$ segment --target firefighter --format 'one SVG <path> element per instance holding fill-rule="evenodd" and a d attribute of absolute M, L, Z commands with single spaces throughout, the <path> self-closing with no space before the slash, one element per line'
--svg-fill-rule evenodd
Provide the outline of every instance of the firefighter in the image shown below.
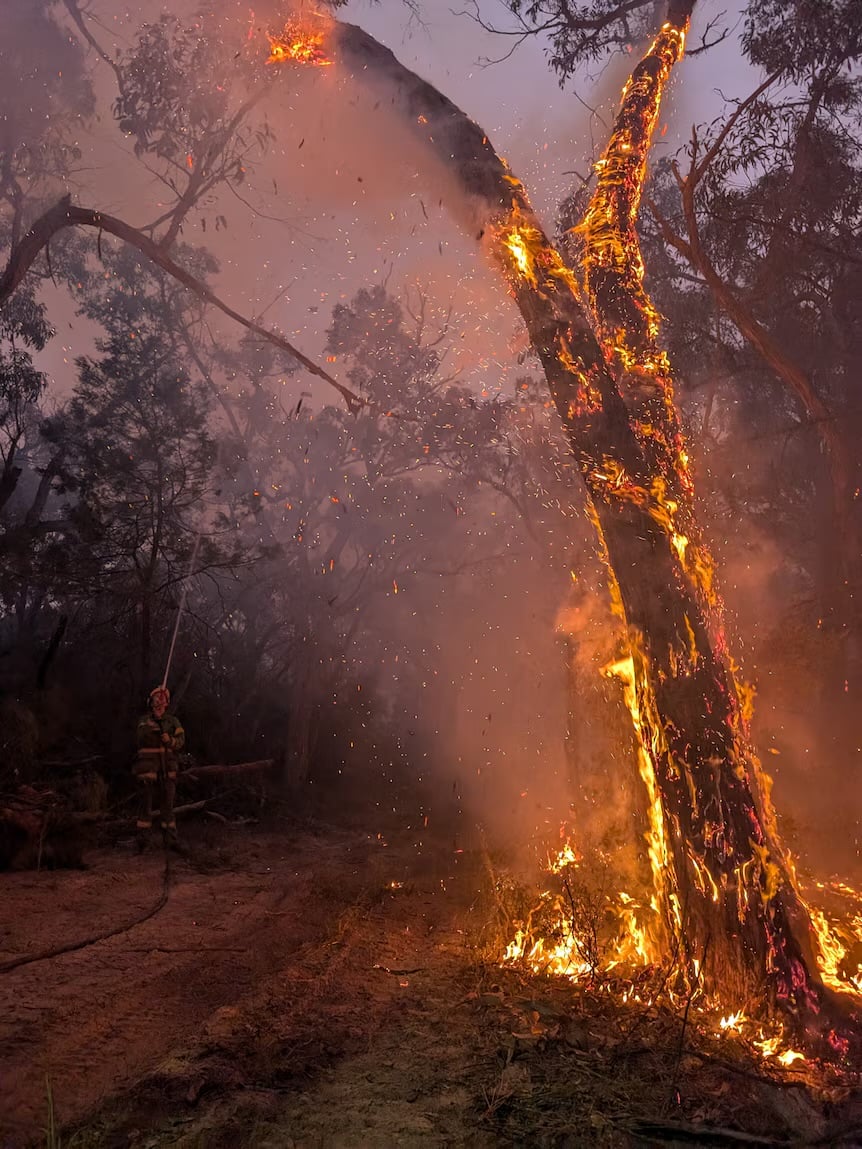
<path fill-rule="evenodd" d="M 185 744 L 185 733 L 179 720 L 167 711 L 171 696 L 166 686 L 159 685 L 150 692 L 148 712 L 139 721 L 137 727 L 137 756 L 134 769 L 135 776 L 142 787 L 142 804 L 137 823 L 137 836 L 139 849 L 145 849 L 153 821 L 153 792 L 158 796 L 159 819 L 165 845 L 182 852 L 178 841 L 173 808 L 178 766 L 177 754 Z"/>

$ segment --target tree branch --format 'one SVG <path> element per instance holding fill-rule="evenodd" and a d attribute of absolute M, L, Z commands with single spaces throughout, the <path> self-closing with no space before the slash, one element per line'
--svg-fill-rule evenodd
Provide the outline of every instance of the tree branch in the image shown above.
<path fill-rule="evenodd" d="M 36 220 L 32 227 L 11 250 L 6 268 L 0 279 L 0 310 L 16 290 L 37 257 L 55 234 L 67 228 L 79 226 L 94 228 L 111 234 L 134 247 L 204 301 L 214 306 L 245 328 L 292 356 L 311 374 L 325 381 L 339 393 L 352 413 L 367 405 L 365 400 L 343 385 L 281 336 L 242 315 L 225 303 L 206 285 L 170 258 L 162 248 L 137 229 L 121 220 L 98 211 L 73 205 L 70 197 L 66 196 Z"/>
<path fill-rule="evenodd" d="M 693 162 L 691 173 L 689 178 L 694 180 L 695 187 L 698 184 L 718 153 L 727 137 L 739 119 L 751 106 L 779 77 L 784 69 L 778 69 L 769 75 L 745 100 L 738 104 L 734 111 L 728 118 L 715 140 L 699 163 Z"/>

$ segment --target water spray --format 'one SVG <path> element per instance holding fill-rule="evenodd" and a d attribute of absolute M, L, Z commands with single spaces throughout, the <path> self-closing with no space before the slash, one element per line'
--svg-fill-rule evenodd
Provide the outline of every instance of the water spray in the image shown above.
<path fill-rule="evenodd" d="M 168 677 L 171 666 L 181 619 L 185 608 L 187 597 L 189 580 L 193 570 L 199 549 L 203 529 L 201 526 L 197 533 L 187 572 L 182 581 L 182 588 L 181 595 L 164 673 L 160 685 L 164 690 L 167 686 Z"/>

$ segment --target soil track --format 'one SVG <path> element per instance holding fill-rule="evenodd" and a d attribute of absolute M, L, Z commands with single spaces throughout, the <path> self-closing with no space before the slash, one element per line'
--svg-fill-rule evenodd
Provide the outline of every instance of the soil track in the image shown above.
<path fill-rule="evenodd" d="M 154 917 L 111 939 L 0 975 L 0 1147 L 45 1145 L 48 1077 L 64 1149 L 349 1149 L 521 1146 L 567 1149 L 679 1144 L 862 1145 L 862 1098 L 852 1079 L 770 1073 L 725 1045 L 684 1044 L 678 1014 L 634 1011 L 610 995 L 498 968 L 498 946 L 482 949 L 493 906 L 485 856 L 431 843 L 295 825 L 264 830 L 218 828 L 189 861 L 174 862 L 168 902 Z M 115 849 L 91 855 L 89 872 L 5 875 L 0 961 L 67 943 L 143 915 L 161 894 L 164 858 Z"/>
<path fill-rule="evenodd" d="M 47 1123 L 46 1077 L 51 1083 L 56 1114 L 63 1123 L 75 1122 L 152 1071 L 173 1050 L 187 1046 L 208 1020 L 227 1016 L 304 946 L 332 944 L 342 915 L 384 893 L 392 866 L 388 850 L 379 839 L 329 829 L 325 836 L 280 832 L 226 835 L 219 848 L 196 847 L 192 861 L 172 860 L 169 901 L 155 917 L 117 936 L 79 950 L 7 972 L 0 981 L 0 1145 L 26 1145 Z M 87 872 L 24 873 L 4 876 L 0 961 L 50 949 L 141 917 L 160 896 L 165 863 L 161 851 L 139 858 L 126 849 L 91 854 Z M 393 863 L 401 874 L 411 861 L 412 850 Z"/>

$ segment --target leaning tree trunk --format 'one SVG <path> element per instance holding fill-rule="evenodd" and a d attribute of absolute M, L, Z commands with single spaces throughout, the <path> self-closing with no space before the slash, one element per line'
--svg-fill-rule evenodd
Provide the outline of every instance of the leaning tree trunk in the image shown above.
<path fill-rule="evenodd" d="M 358 27 L 335 23 L 327 37 L 336 61 L 385 92 L 413 132 L 444 164 L 474 208 L 479 234 L 510 282 L 590 496 L 631 642 L 636 695 L 636 723 L 656 794 L 654 848 L 661 850 L 661 890 L 668 927 L 677 936 L 692 969 L 699 961 L 706 987 L 728 1004 L 781 1004 L 788 1010 L 816 1010 L 824 995 L 812 956 L 810 920 L 756 799 L 757 763 L 746 744 L 739 700 L 720 645 L 713 645 L 704 597 L 690 576 L 655 483 L 658 465 L 654 451 L 645 448 L 582 308 L 575 279 L 540 228 L 523 188 L 495 153 L 484 132 L 445 97 L 401 65 L 391 53 Z"/>

